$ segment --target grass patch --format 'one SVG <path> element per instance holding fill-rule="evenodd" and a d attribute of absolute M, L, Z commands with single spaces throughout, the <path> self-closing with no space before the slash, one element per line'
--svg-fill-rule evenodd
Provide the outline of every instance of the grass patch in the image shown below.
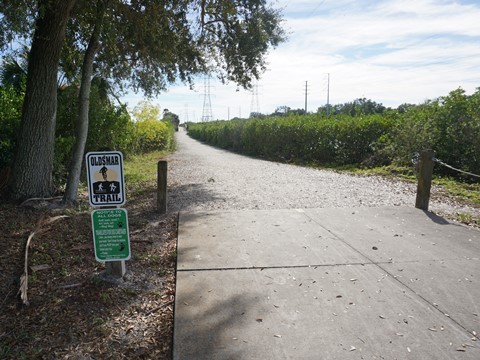
<path fill-rule="evenodd" d="M 445 195 L 454 197 L 460 202 L 477 207 L 480 207 L 480 183 L 468 183 L 457 179 L 435 176 L 435 172 L 431 183 L 444 187 Z M 347 172 L 351 174 L 363 176 L 380 176 L 395 180 L 401 180 L 409 182 L 416 183 L 417 179 L 412 167 L 405 167 L 392 165 L 380 167 L 368 168 L 360 168 L 353 165 L 348 165 L 346 166 L 333 166 L 325 167 L 328 169 L 343 172 Z M 477 219 L 473 219 L 473 223 L 479 220 Z"/>
<path fill-rule="evenodd" d="M 409 167 L 399 166 L 393 165 L 368 168 L 370 167 L 359 167 L 355 165 L 344 165 L 340 166 L 330 165 L 332 166 L 322 167 L 320 168 L 327 169 L 342 172 L 346 172 L 354 175 L 367 176 L 381 176 L 392 179 L 397 180 L 399 179 L 410 182 L 416 182 L 417 180 L 413 168 Z"/>
<path fill-rule="evenodd" d="M 448 194 L 454 196 L 462 202 L 476 206 L 480 206 L 480 183 L 473 184 L 469 183 L 462 182 L 451 178 L 439 178 L 432 179 L 434 184 L 443 186 Z"/>
<path fill-rule="evenodd" d="M 164 157 L 171 152 L 165 151 L 157 151 L 134 156 L 124 161 L 124 172 L 125 182 L 129 187 L 136 188 L 142 187 L 155 181 L 157 177 L 157 165 L 158 161 L 164 158 Z"/>
<path fill-rule="evenodd" d="M 467 212 L 462 212 L 464 213 L 458 213 L 455 220 L 456 220 L 464 224 L 470 225 L 471 226 L 475 226 L 479 227 L 480 225 L 480 216 L 476 216 L 472 214 Z"/>

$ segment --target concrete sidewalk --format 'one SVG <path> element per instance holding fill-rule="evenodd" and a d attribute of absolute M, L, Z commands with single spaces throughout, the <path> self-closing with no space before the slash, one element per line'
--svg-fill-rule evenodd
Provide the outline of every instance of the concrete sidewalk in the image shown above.
<path fill-rule="evenodd" d="M 179 225 L 177 279 L 174 332 L 174 359 L 432 359 L 480 359 L 480 231 L 452 224 L 434 215 L 411 207 L 287 210 L 218 211 L 181 213 Z"/>

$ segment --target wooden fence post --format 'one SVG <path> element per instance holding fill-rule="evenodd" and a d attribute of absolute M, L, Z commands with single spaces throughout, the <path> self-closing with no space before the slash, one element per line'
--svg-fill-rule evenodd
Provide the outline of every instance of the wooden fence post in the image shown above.
<path fill-rule="evenodd" d="M 161 215 L 167 213 L 167 161 L 162 160 L 158 162 L 157 188 L 157 209 Z"/>
<path fill-rule="evenodd" d="M 428 210 L 429 204 L 431 185 L 433 171 L 434 161 L 434 150 L 423 150 L 420 154 L 420 159 L 417 191 L 415 207 L 426 211 Z"/>

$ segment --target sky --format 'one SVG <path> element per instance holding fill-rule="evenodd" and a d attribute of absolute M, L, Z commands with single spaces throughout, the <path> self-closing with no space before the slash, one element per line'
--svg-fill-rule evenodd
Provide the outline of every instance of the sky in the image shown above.
<path fill-rule="evenodd" d="M 197 78 L 194 91 L 182 84 L 172 86 L 150 102 L 179 115 L 181 121 L 201 121 L 204 114 L 205 97 L 209 89 L 212 115 L 213 119 L 227 120 L 236 117 L 248 117 L 251 111 L 271 114 L 280 106 L 287 106 L 293 109 L 305 108 L 305 88 L 307 93 L 307 111 L 314 112 L 318 107 L 326 105 L 328 96 L 330 104 L 338 104 L 364 97 L 390 107 L 395 107 L 403 103 L 416 104 L 445 95 L 461 86 L 470 95 L 480 84 L 480 0 L 311 0 L 283 0 L 271 3 L 273 7 L 283 9 L 284 27 L 288 34 L 288 40 L 269 52 L 267 56 L 267 70 L 252 91 L 240 89 L 233 83 L 224 85 L 212 78 L 209 86 L 205 86 L 205 78 Z M 144 99 L 141 94 L 128 94 L 122 98 L 131 109 Z"/>

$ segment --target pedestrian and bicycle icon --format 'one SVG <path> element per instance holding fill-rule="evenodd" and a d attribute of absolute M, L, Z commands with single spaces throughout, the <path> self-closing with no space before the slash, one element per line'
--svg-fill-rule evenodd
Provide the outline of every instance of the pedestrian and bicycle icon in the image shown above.
<path fill-rule="evenodd" d="M 91 206 L 123 205 L 125 202 L 125 197 L 123 175 L 123 155 L 119 152 L 113 151 L 111 152 L 94 152 L 88 153 L 86 157 L 87 167 L 87 174 L 89 182 L 89 198 Z"/>

